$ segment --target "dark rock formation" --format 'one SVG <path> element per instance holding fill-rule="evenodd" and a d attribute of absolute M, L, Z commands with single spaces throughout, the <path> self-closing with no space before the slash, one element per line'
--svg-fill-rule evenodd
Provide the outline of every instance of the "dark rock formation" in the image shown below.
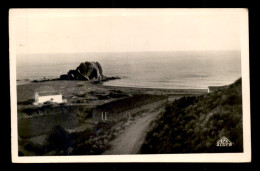
<path fill-rule="evenodd" d="M 97 84 L 103 82 L 109 81 L 112 80 L 121 79 L 121 78 L 117 76 L 118 77 L 108 77 L 104 76 L 102 80 L 96 80 L 92 83 Z"/>
<path fill-rule="evenodd" d="M 60 78 L 62 80 L 91 80 L 95 79 L 100 80 L 104 79 L 103 73 L 101 65 L 97 62 L 84 62 L 86 63 L 81 63 L 75 70 L 71 70 L 66 74 L 68 75 L 61 75 Z"/>
<path fill-rule="evenodd" d="M 103 75 L 103 71 L 101 65 L 97 62 L 84 62 L 86 63 L 81 63 L 75 70 L 71 70 L 66 74 L 68 75 L 60 75 L 60 80 L 92 80 L 95 82 L 93 83 L 98 83 L 102 81 L 107 81 L 117 79 L 121 79 L 118 77 L 107 77 Z"/>
<path fill-rule="evenodd" d="M 87 80 L 92 82 L 93 83 L 98 84 L 103 82 L 117 79 L 121 79 L 121 78 L 117 76 L 115 77 L 107 77 L 103 75 L 103 71 L 101 65 L 97 62 L 84 62 L 86 63 L 81 63 L 75 70 L 71 70 L 66 74 L 60 75 L 60 78 L 48 79 L 44 78 L 40 80 L 36 80 L 30 81 L 35 83 L 40 82 L 53 81 L 60 80 Z"/>
<path fill-rule="evenodd" d="M 67 74 L 65 75 L 60 75 L 60 80 L 68 80 L 68 78 L 69 78 Z"/>

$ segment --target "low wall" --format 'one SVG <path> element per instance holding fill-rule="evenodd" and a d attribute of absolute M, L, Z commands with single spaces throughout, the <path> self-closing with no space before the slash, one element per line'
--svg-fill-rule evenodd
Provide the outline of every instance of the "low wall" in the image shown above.
<path fill-rule="evenodd" d="M 118 121 L 127 118 L 131 117 L 131 115 L 135 114 L 143 110 L 147 110 L 152 108 L 156 108 L 165 104 L 169 101 L 168 100 L 166 97 L 165 99 L 154 102 L 138 107 L 136 107 L 132 109 L 118 113 L 113 113 L 109 111 L 100 109 L 93 109 L 92 114 L 92 120 L 93 118 L 96 122 L 105 121 Z"/>

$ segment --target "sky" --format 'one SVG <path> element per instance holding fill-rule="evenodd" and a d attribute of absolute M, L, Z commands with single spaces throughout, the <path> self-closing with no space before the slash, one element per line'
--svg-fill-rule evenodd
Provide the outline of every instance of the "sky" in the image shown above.
<path fill-rule="evenodd" d="M 64 53 L 112 52 L 134 52 L 171 51 L 213 51 L 240 50 L 240 19 L 239 10 L 226 9 L 218 10 L 187 9 L 183 10 L 171 9 L 120 9 L 116 10 L 104 9 L 89 9 L 67 10 L 47 9 L 29 10 L 23 9 L 11 11 L 11 38 L 14 38 L 16 54 L 41 54 Z"/>

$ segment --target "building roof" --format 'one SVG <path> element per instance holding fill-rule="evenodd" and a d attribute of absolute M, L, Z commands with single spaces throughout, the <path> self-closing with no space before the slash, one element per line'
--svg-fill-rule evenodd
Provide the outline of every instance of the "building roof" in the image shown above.
<path fill-rule="evenodd" d="M 57 95 L 61 95 L 63 94 L 59 91 L 46 91 L 42 92 L 35 92 L 40 96 L 46 96 Z"/>

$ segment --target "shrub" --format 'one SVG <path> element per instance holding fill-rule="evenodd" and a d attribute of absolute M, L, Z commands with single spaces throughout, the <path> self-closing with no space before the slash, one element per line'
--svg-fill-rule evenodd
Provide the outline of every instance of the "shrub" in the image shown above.
<path fill-rule="evenodd" d="M 154 121 L 155 124 L 150 128 L 146 136 L 145 141 L 141 148 L 141 153 L 174 153 L 209 152 L 222 152 L 226 150 L 226 152 L 239 152 L 243 151 L 242 116 L 242 100 L 241 79 L 240 79 L 231 85 L 223 88 L 215 92 L 206 95 L 195 97 L 183 97 L 175 101 L 167 106 L 164 113 Z M 236 145 L 229 149 L 225 148 L 221 150 L 216 147 L 216 142 L 223 136 L 227 137 Z"/>
<path fill-rule="evenodd" d="M 65 149 L 69 147 L 70 140 L 70 136 L 68 132 L 61 126 L 59 125 L 57 125 L 53 127 L 47 136 L 46 141 L 47 139 L 47 144 L 48 150 L 60 150 L 58 151 Z"/>

